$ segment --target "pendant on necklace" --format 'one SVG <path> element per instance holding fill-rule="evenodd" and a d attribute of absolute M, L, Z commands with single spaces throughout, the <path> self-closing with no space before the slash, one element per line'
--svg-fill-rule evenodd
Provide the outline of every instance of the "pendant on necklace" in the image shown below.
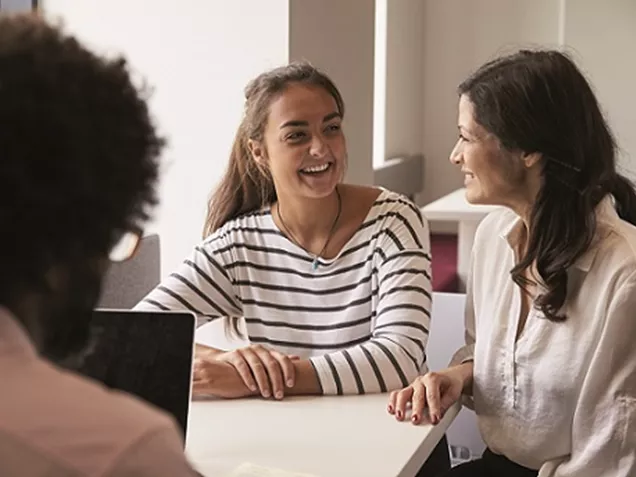
<path fill-rule="evenodd" d="M 312 263 L 312 269 L 317 271 L 319 263 L 318 261 L 318 257 L 315 257 Z"/>

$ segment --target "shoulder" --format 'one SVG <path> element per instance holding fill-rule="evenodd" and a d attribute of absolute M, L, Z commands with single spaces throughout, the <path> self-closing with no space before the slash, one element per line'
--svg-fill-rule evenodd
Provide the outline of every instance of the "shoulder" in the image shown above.
<path fill-rule="evenodd" d="M 174 420 L 166 414 L 134 397 L 108 389 L 101 384 L 70 372 L 62 370 L 44 361 L 38 360 L 21 374 L 19 378 L 8 378 L 13 395 L 0 398 L 1 408 L 0 430 L 5 437 L 20 443 L 25 453 L 35 456 L 40 455 L 62 467 L 73 468 L 85 475 L 100 475 L 140 441 L 153 434 L 166 432 L 175 437 L 175 443 L 180 441 Z M 32 391 L 40 388 L 40 392 Z"/>
<path fill-rule="evenodd" d="M 605 281 L 605 286 L 615 285 L 620 286 L 624 283 L 633 282 L 636 275 L 636 227 L 617 217 L 613 220 L 599 222 L 596 236 L 588 253 L 581 258 L 584 267 L 587 260 L 590 268 L 595 275 L 599 274 L 606 277 L 602 279 L 599 275 L 599 279 Z"/>
<path fill-rule="evenodd" d="M 374 188 L 375 196 L 360 230 L 365 235 L 378 238 L 377 246 L 388 252 L 392 250 L 402 250 L 415 248 L 429 250 L 430 242 L 428 222 L 424 219 L 418 207 L 404 195 L 389 190 Z"/>
<path fill-rule="evenodd" d="M 518 222 L 520 218 L 517 214 L 510 209 L 502 206 L 491 212 L 480 222 L 475 235 L 475 243 L 484 244 L 492 243 L 493 239 L 506 236 Z"/>
<path fill-rule="evenodd" d="M 388 223 L 397 223 L 406 221 L 410 223 L 414 223 L 420 226 L 424 225 L 426 222 L 422 215 L 418 206 L 406 196 L 387 189 L 381 189 L 368 187 L 375 196 L 369 211 L 369 218 L 383 218 Z"/>
<path fill-rule="evenodd" d="M 245 214 L 227 222 L 221 227 L 208 237 L 204 239 L 200 246 L 206 249 L 211 250 L 219 249 L 232 244 L 258 242 L 264 235 L 280 233 L 274 225 L 272 218 L 270 209 L 267 208 Z"/>

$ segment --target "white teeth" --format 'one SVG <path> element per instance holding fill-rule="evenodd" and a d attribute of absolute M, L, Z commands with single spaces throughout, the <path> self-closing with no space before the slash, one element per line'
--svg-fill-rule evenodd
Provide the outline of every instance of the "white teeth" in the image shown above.
<path fill-rule="evenodd" d="M 302 169 L 301 171 L 307 173 L 317 173 L 325 171 L 329 166 L 331 164 L 327 163 L 324 164 L 320 166 L 316 166 Z"/>

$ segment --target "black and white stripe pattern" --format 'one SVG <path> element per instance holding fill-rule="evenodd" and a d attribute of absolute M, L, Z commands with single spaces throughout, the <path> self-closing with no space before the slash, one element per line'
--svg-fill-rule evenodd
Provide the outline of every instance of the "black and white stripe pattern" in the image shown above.
<path fill-rule="evenodd" d="M 375 202 L 363 224 L 337 257 L 331 260 L 321 260 L 317 271 L 311 268 L 312 257 L 285 237 L 278 229 L 267 211 L 242 217 L 227 224 L 196 248 L 192 255 L 139 304 L 137 308 L 156 309 L 189 309 L 199 316 L 200 323 L 230 316 L 243 316 L 250 341 L 312 360 L 325 394 L 367 393 L 391 390 L 406 385 L 425 368 L 425 350 L 430 322 L 431 296 L 431 262 L 428 226 L 416 207 L 403 196 L 384 190 Z"/>

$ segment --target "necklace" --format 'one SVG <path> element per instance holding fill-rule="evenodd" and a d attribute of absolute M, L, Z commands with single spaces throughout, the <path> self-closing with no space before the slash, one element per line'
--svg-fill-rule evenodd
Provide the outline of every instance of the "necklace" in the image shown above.
<path fill-rule="evenodd" d="M 319 258 L 321 258 L 332 238 L 340 218 L 342 209 L 342 203 L 340 193 L 337 187 L 335 189 L 338 205 L 337 213 L 334 220 L 326 240 L 322 248 L 318 254 L 313 254 L 312 269 L 317 270 L 319 263 Z M 289 228 L 286 224 L 281 213 L 279 202 L 276 203 L 276 208 L 278 216 L 285 232 L 297 245 L 304 249 Z"/>

